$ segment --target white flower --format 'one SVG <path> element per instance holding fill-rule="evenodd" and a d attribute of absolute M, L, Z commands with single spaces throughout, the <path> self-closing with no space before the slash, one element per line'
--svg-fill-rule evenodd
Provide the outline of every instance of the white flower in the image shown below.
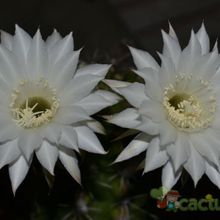
<path fill-rule="evenodd" d="M 210 52 L 209 38 L 203 24 L 200 29 L 196 34 L 192 30 L 190 40 L 188 45 L 185 49 L 181 50 L 178 40 L 174 31 L 170 25 L 169 35 L 162 31 L 164 44 L 163 53 L 159 54 L 161 61 L 161 66 L 146 52 L 134 48 L 130 48 L 133 59 L 137 67 L 136 73 L 144 79 L 146 85 L 139 83 L 130 83 L 111 80 L 106 80 L 106 83 L 114 90 L 126 98 L 127 100 L 134 108 L 129 108 L 111 117 L 108 121 L 122 127 L 135 129 L 142 132 L 126 147 L 116 160 L 118 162 L 128 159 L 146 150 L 144 173 L 162 166 L 162 185 L 170 189 L 176 182 L 180 176 L 183 168 L 185 168 L 194 180 L 195 186 L 204 173 L 208 176 L 210 180 L 220 188 L 219 157 L 220 159 L 220 101 L 220 69 L 218 69 L 220 62 L 216 44 L 212 51 Z"/>
<path fill-rule="evenodd" d="M 52 174 L 54 174 L 54 167 L 58 158 L 74 179 L 80 183 L 80 172 L 77 163 L 77 159 L 73 150 L 78 151 L 80 148 L 90 152 L 104 154 L 105 152 L 93 131 L 103 133 L 103 128 L 101 124 L 91 118 L 91 115 L 110 105 L 115 104 L 118 100 L 118 96 L 106 91 L 92 91 L 98 82 L 104 78 L 110 66 L 108 65 L 95 64 L 84 67 L 77 70 L 77 67 L 80 51 L 74 51 L 72 32 L 63 39 L 55 29 L 52 35 L 47 38 L 46 42 L 43 41 L 39 29 L 32 39 L 23 29 L 16 26 L 15 36 L 12 36 L 5 32 L 1 31 L 0 60 L 0 142 L 0 168 L 9 163 L 9 172 L 13 190 L 14 193 L 27 174 L 33 157 L 34 151 L 40 163 Z"/>

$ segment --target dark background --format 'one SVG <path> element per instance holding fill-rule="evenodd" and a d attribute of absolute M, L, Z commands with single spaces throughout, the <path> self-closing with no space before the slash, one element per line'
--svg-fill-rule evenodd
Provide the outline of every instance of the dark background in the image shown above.
<path fill-rule="evenodd" d="M 126 47 L 127 44 L 147 50 L 156 57 L 156 51 L 162 50 L 161 28 L 168 30 L 168 20 L 172 23 L 183 46 L 187 45 L 191 28 L 198 30 L 203 20 L 204 21 L 213 45 L 220 33 L 220 0 L 215 0 L 90 0 L 31 0 L 19 1 L 1 1 L 0 10 L 0 28 L 13 34 L 15 22 L 33 36 L 39 26 L 45 39 L 56 28 L 63 36 L 73 30 L 76 48 L 84 47 L 81 59 L 89 63 L 95 62 L 110 63 L 114 64 L 114 70 L 110 77 L 133 81 L 134 77 L 127 69 L 133 65 L 129 52 Z M 35 160 L 26 179 L 19 188 L 15 197 L 13 196 L 6 166 L 0 172 L 0 220 L 15 219 L 31 219 L 35 220 L 60 219 L 66 220 L 75 219 L 113 219 L 117 220 L 142 219 L 177 219 L 189 217 L 196 217 L 201 220 L 210 217 L 217 220 L 220 214 L 216 213 L 169 213 L 156 208 L 156 201 L 150 198 L 149 193 L 151 188 L 156 188 L 160 186 L 160 169 L 149 173 L 142 177 L 141 172 L 135 170 L 144 155 L 130 161 L 113 166 L 108 166 L 133 137 L 129 137 L 114 143 L 110 141 L 127 130 L 107 125 L 108 137 L 99 136 L 106 150 L 110 152 L 108 156 L 101 156 L 93 155 L 82 152 L 80 159 L 80 166 L 82 174 L 82 187 L 76 184 L 63 168 L 58 164 L 56 168 L 56 176 L 55 180 L 44 171 Z M 175 187 L 183 197 L 191 197 L 202 198 L 210 192 L 215 198 L 220 198 L 219 190 L 204 176 L 195 190 L 192 180 L 184 175 Z M 112 113 L 109 109 L 103 112 Z M 48 180 L 50 186 L 46 185 Z"/>

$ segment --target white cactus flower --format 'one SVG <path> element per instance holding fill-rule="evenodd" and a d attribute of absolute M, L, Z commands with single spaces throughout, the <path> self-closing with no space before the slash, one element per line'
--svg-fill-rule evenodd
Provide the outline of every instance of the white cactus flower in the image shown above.
<path fill-rule="evenodd" d="M 95 153 L 104 154 L 105 152 L 94 132 L 103 132 L 102 125 L 89 116 L 108 106 L 110 106 L 118 101 L 118 97 L 112 93 L 100 90 L 94 92 L 93 90 L 100 80 L 103 80 L 110 66 L 98 64 L 89 65 L 79 69 L 77 69 L 80 51 L 74 51 L 72 33 L 63 38 L 56 30 L 47 38 L 46 42 L 43 41 L 39 29 L 36 33 L 33 38 L 20 28 L 17 25 L 14 37 L 2 30 L 1 34 L 0 57 L 0 136 L 0 168 L 8 163 L 10 177 L 14 193 L 27 174 L 34 154 L 35 153 L 41 165 L 53 175 L 55 163 L 59 159 L 74 179 L 80 183 L 80 173 L 74 151 L 81 149 Z"/>
<path fill-rule="evenodd" d="M 194 181 L 195 186 L 204 173 L 208 176 L 210 180 L 220 188 L 220 168 L 219 164 L 220 152 L 220 68 L 219 70 L 220 61 L 217 46 L 210 52 L 210 45 L 209 38 L 203 24 L 197 33 L 191 32 L 190 40 L 186 48 L 182 50 L 176 35 L 170 24 L 169 34 L 162 31 L 163 40 L 164 44 L 163 53 L 159 54 L 161 61 L 160 66 L 149 53 L 130 47 L 134 62 L 137 68 L 134 72 L 144 79 L 145 84 L 139 83 L 127 83 L 119 81 L 109 80 L 105 81 L 111 88 L 126 98 L 133 107 L 125 110 L 111 117 L 109 122 L 125 128 L 130 128 L 142 131 L 121 153 L 115 161 L 118 162 L 128 159 L 146 150 L 144 173 L 163 166 L 162 173 L 162 185 L 169 189 L 172 188 L 179 178 L 183 168 L 189 173 Z M 152 135 L 150 139 L 148 134 Z"/>

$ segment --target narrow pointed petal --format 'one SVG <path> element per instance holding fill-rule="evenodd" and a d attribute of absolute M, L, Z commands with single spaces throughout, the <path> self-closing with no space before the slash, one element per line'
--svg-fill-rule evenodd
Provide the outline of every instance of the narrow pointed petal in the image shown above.
<path fill-rule="evenodd" d="M 0 168 L 1 168 L 5 165 L 10 163 L 14 161 L 19 157 L 21 153 L 17 145 L 17 139 L 14 140 L 10 141 L 9 141 L 5 143 L 0 146 Z"/>
<path fill-rule="evenodd" d="M 2 30 L 0 31 L 1 39 L 1 44 L 9 50 L 11 51 L 12 50 L 13 36 Z"/>
<path fill-rule="evenodd" d="M 61 35 L 58 33 L 56 29 L 55 28 L 53 32 L 46 40 L 46 46 L 48 51 L 50 51 L 53 46 L 55 46 L 58 41 L 62 39 Z"/>
<path fill-rule="evenodd" d="M 167 147 L 167 152 L 170 156 L 173 163 L 175 173 L 185 162 L 186 162 L 190 155 L 190 148 L 191 144 L 189 141 L 189 137 L 183 133 L 178 133 L 178 136 L 175 142 L 176 143 L 171 144 L 171 146 Z"/>
<path fill-rule="evenodd" d="M 179 178 L 181 174 L 181 170 L 176 173 L 175 174 L 174 169 L 171 163 L 172 162 L 167 162 L 167 164 L 163 167 L 162 172 L 162 186 L 166 188 L 168 192 L 174 185 L 175 185 Z"/>
<path fill-rule="evenodd" d="M 139 154 L 147 149 L 149 142 L 149 136 L 143 133 L 142 133 L 138 135 L 137 135 L 134 140 L 132 140 L 129 144 L 120 154 L 114 162 L 114 163 L 123 161 L 131 158 Z"/>
<path fill-rule="evenodd" d="M 98 90 L 84 98 L 80 101 L 76 103 L 76 105 L 81 107 L 90 115 L 91 115 L 105 108 L 113 105 L 117 103 L 120 99 L 120 97 L 114 94 L 107 91 Z"/>
<path fill-rule="evenodd" d="M 105 154 L 106 153 L 97 137 L 96 136 L 93 132 L 92 130 L 85 126 L 79 126 L 74 128 L 77 134 L 78 142 L 78 147 L 84 150 L 89 152 L 101 154 Z"/>
<path fill-rule="evenodd" d="M 91 119 L 88 114 L 82 107 L 74 105 L 75 106 L 61 107 L 54 120 L 54 121 L 61 124 L 71 124 L 82 121 L 89 120 Z"/>
<path fill-rule="evenodd" d="M 177 68 L 179 62 L 180 52 L 181 54 L 181 49 L 178 41 L 163 31 L 162 30 L 162 35 L 164 44 L 163 51 L 163 55 L 164 55 L 171 58 L 171 59 Z"/>
<path fill-rule="evenodd" d="M 109 120 L 108 118 L 108 122 L 119 126 L 121 127 L 128 128 L 135 128 L 142 122 L 139 119 L 140 116 L 137 110 L 133 108 L 128 108 L 123 111 L 112 116 L 110 116 Z"/>
<path fill-rule="evenodd" d="M 125 97 L 130 104 L 136 107 L 140 107 L 141 103 L 146 100 L 148 99 L 145 93 L 145 88 L 144 84 L 138 83 L 134 83 L 126 87 L 119 89 L 121 95 Z"/>
<path fill-rule="evenodd" d="M 55 63 L 50 71 L 50 75 L 49 77 L 50 81 L 54 84 L 57 90 L 60 91 L 73 77 L 75 73 L 78 63 L 80 52 L 82 50 L 78 50 L 67 54 L 60 59 L 57 63 Z"/>
<path fill-rule="evenodd" d="M 112 65 L 102 64 L 91 64 L 89 65 L 88 65 L 84 67 L 79 68 L 76 73 L 75 77 L 77 78 L 78 77 L 94 75 L 94 76 L 101 77 L 104 79 L 104 78 L 109 70 L 111 66 Z"/>
<path fill-rule="evenodd" d="M 103 80 L 102 80 L 105 84 L 109 86 L 111 89 L 119 94 L 120 94 L 120 88 L 122 88 L 126 87 L 130 85 L 132 85 L 132 83 L 128 82 L 121 81 L 115 80 L 109 80 L 105 79 Z"/>
<path fill-rule="evenodd" d="M 49 171 L 51 175 L 54 175 L 54 167 L 56 162 L 58 158 L 58 151 L 57 147 L 52 145 L 48 142 L 47 141 L 43 141 L 43 143 L 41 147 L 36 151 L 36 155 L 39 161 L 43 167 Z"/>
<path fill-rule="evenodd" d="M 169 35 L 178 42 L 178 39 L 176 34 L 170 22 L 169 23 Z"/>
<path fill-rule="evenodd" d="M 20 185 L 24 179 L 27 174 L 29 169 L 29 165 L 25 159 L 23 158 L 25 157 L 20 156 L 17 160 L 9 165 L 9 174 L 12 186 L 13 193 L 15 194 L 17 189 Z"/>
<path fill-rule="evenodd" d="M 89 120 L 91 121 L 87 121 L 86 124 L 90 129 L 97 133 L 105 135 L 106 134 L 105 129 L 101 123 L 95 120 Z"/>
<path fill-rule="evenodd" d="M 50 53 L 50 58 L 51 62 L 55 63 L 64 56 L 69 53 L 73 51 L 74 49 L 73 40 L 72 31 L 71 33 L 67 35 L 67 36 L 60 40 L 56 42 L 52 48 L 51 46 Z"/>
<path fill-rule="evenodd" d="M 45 139 L 49 141 L 49 142 L 54 144 L 58 144 L 58 141 L 60 137 L 61 133 L 61 126 L 59 124 L 53 123 L 48 124 L 45 128 L 44 128 L 42 133 L 44 138 Z"/>
<path fill-rule="evenodd" d="M 78 166 L 78 162 L 76 156 L 74 152 L 68 149 L 63 149 L 59 151 L 59 158 L 64 167 L 65 167 L 71 176 L 80 184 L 81 184 L 81 178 L 80 171 Z"/>
<path fill-rule="evenodd" d="M 207 162 L 205 164 L 206 169 L 205 172 L 209 179 L 220 189 L 220 175 L 219 171 L 218 171 L 212 166 Z"/>
<path fill-rule="evenodd" d="M 156 137 L 149 143 L 148 148 L 146 154 L 146 156 L 144 168 L 144 173 L 145 173 L 158 168 L 164 165 L 168 160 L 169 159 L 165 150 L 161 151 L 160 148 L 160 141 L 158 137 Z"/>
<path fill-rule="evenodd" d="M 65 104 L 68 103 L 76 102 L 89 95 L 91 92 L 95 87 L 103 78 L 99 76 L 91 75 L 90 76 L 84 75 L 86 76 L 82 76 L 75 78 L 68 83 L 63 90 L 61 90 L 60 96 L 62 97 L 61 102 Z"/>
<path fill-rule="evenodd" d="M 48 54 L 46 48 L 45 43 L 42 38 L 39 30 L 38 30 L 35 35 L 33 39 L 33 41 L 28 52 L 27 61 L 27 74 L 29 74 L 30 79 L 35 79 L 39 77 L 40 76 L 44 76 L 48 74 Z"/>
<path fill-rule="evenodd" d="M 208 35 L 205 28 L 204 23 L 202 23 L 201 27 L 197 33 L 196 34 L 197 37 L 200 43 L 202 51 L 202 54 L 205 54 L 209 52 L 210 48 L 210 43 Z"/>
<path fill-rule="evenodd" d="M 204 173 L 205 171 L 205 164 L 204 160 L 199 153 L 195 150 L 193 146 L 190 146 L 191 153 L 189 158 L 185 164 L 184 163 L 184 167 L 188 173 L 189 173 L 192 178 L 194 182 L 194 183 L 195 188 L 197 184 L 200 179 Z"/>
<path fill-rule="evenodd" d="M 16 26 L 16 27 L 14 39 L 12 46 L 13 53 L 15 53 L 15 54 L 19 60 L 21 65 L 24 64 L 22 65 L 26 64 L 27 60 L 27 56 L 30 46 L 32 40 L 30 36 L 22 29 L 17 25 Z"/>
<path fill-rule="evenodd" d="M 64 126 L 62 127 L 61 136 L 59 140 L 59 143 L 65 147 L 67 147 L 74 150 L 79 151 L 78 148 L 77 134 L 76 133 L 74 129 L 70 126 Z"/>
<path fill-rule="evenodd" d="M 139 112 L 140 114 L 145 116 L 151 119 L 155 122 L 161 122 L 165 120 L 165 113 L 162 105 L 159 103 L 151 99 L 149 99 L 147 100 L 142 102 L 141 107 L 140 105 Z"/>
<path fill-rule="evenodd" d="M 162 147 L 164 147 L 175 142 L 177 137 L 177 132 L 176 130 L 169 122 L 165 121 L 164 122 L 160 124 L 159 128 L 160 136 L 160 143 Z"/>
<path fill-rule="evenodd" d="M 136 49 L 132 47 L 129 47 L 131 53 L 135 64 L 138 70 L 140 70 L 147 67 L 148 69 L 149 67 L 155 70 L 157 70 L 159 69 L 159 65 L 158 64 L 155 60 L 149 53 L 142 50 Z"/>
<path fill-rule="evenodd" d="M 159 133 L 159 123 L 154 122 L 150 119 L 146 117 L 142 116 L 141 119 L 141 123 L 134 128 L 138 130 L 139 130 L 145 133 L 147 133 L 151 135 L 158 135 Z"/>
<path fill-rule="evenodd" d="M 39 134 L 32 131 L 33 132 L 23 132 L 19 135 L 18 142 L 18 147 L 20 148 L 23 155 L 26 160 L 29 161 L 33 154 L 35 149 L 39 148 L 42 143 L 42 138 Z"/>

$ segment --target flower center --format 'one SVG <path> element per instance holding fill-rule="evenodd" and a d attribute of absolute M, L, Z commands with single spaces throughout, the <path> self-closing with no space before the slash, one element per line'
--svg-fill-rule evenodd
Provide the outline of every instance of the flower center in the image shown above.
<path fill-rule="evenodd" d="M 183 131 L 191 132 L 195 132 L 208 127 L 212 122 L 214 118 L 214 114 L 216 110 L 216 98 L 213 90 L 209 82 L 198 78 L 192 78 L 192 75 L 188 76 L 180 75 L 182 76 L 176 76 L 176 79 L 173 84 L 171 84 L 167 87 L 164 90 L 163 106 L 165 107 L 167 114 L 168 120 L 177 128 Z"/>
<path fill-rule="evenodd" d="M 59 107 L 59 99 L 57 98 L 55 89 L 49 86 L 48 81 L 43 78 L 39 78 L 41 79 L 34 82 L 25 80 L 20 82 L 18 87 L 13 91 L 12 96 L 12 100 L 10 104 L 11 112 L 12 112 L 13 120 L 20 126 L 24 128 L 36 128 L 41 126 L 51 121 L 54 117 Z"/>

